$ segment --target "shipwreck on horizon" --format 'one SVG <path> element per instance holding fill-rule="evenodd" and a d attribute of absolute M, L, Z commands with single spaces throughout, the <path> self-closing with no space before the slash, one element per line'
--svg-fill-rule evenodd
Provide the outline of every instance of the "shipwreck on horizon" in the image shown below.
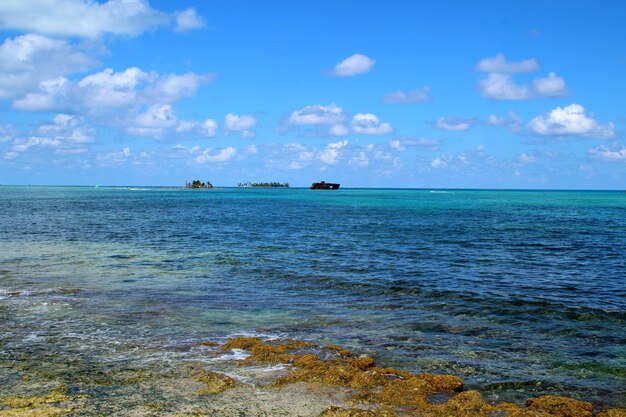
<path fill-rule="evenodd" d="M 340 185 L 341 184 L 335 183 L 327 183 L 323 181 L 313 183 L 310 189 L 315 190 L 335 190 L 339 189 Z"/>

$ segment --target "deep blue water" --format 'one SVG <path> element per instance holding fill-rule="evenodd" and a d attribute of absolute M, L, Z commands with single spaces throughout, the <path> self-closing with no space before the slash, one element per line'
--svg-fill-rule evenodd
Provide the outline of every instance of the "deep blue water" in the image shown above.
<path fill-rule="evenodd" d="M 9 370 L 11 366 L 50 367 L 51 372 L 79 375 L 102 364 L 118 367 L 178 350 L 187 343 L 243 333 L 275 334 L 321 342 L 333 342 L 376 357 L 379 362 L 413 371 L 448 373 L 463 376 L 468 386 L 481 389 L 489 398 L 515 400 L 544 393 L 564 393 L 600 404 L 626 406 L 626 192 L 365 190 L 312 191 L 301 189 L 221 189 L 207 190 L 0 186 L 0 363 Z"/>

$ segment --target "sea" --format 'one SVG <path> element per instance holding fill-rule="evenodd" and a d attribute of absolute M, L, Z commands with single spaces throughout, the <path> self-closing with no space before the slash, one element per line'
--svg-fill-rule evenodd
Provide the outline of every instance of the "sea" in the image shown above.
<path fill-rule="evenodd" d="M 146 187 L 39 187 L 1 186 L 0 191 L 0 384 L 2 395 L 22 395 L 63 383 L 70 394 L 83 394 L 101 403 L 90 412 L 115 415 L 114 401 L 124 408 L 184 401 L 172 389 L 132 389 L 140 374 L 156 379 L 181 375 L 189 364 L 219 364 L 222 359 L 200 343 L 207 341 L 219 343 L 232 337 L 291 338 L 322 344 L 331 343 L 374 357 L 379 364 L 409 371 L 457 375 L 491 401 L 523 402 L 525 398 L 546 394 L 563 395 L 592 402 L 596 407 L 626 406 L 626 192 L 610 191 L 350 189 L 315 191 L 306 189 L 216 188 L 210 190 Z"/>

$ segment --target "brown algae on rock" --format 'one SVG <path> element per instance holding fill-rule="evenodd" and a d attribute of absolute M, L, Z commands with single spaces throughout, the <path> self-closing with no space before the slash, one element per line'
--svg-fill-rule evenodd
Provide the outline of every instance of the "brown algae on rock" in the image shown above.
<path fill-rule="evenodd" d="M 60 416 L 71 412 L 74 408 L 61 406 L 63 404 L 68 402 L 74 398 L 66 395 L 68 390 L 64 385 L 42 396 L 18 396 L 0 397 L 0 417 L 49 417 Z"/>
<path fill-rule="evenodd" d="M 198 380 L 207 386 L 198 391 L 198 395 L 212 394 L 216 394 L 239 385 L 239 381 L 225 374 L 216 372 L 206 372 L 198 377 Z"/>
<path fill-rule="evenodd" d="M 318 417 L 395 417 L 397 414 L 392 410 L 387 409 L 375 410 L 368 410 L 352 408 L 349 409 L 333 406 L 324 410 Z"/>
<path fill-rule="evenodd" d="M 579 401 L 573 399 L 548 395 L 526 400 L 525 404 L 527 409 L 529 410 L 546 412 L 553 415 L 557 415 L 563 417 L 593 417 L 593 407 L 591 403 Z"/>
<path fill-rule="evenodd" d="M 297 382 L 316 383 L 339 386 L 352 390 L 351 402 L 377 407 L 373 409 L 330 407 L 321 412 L 320 417 L 358 417 L 406 415 L 427 417 L 626 417 L 626 410 L 614 409 L 595 414 L 591 403 L 550 395 L 527 399 L 524 407 L 508 403 L 489 403 L 476 391 L 463 391 L 463 382 L 460 378 L 450 375 L 415 374 L 391 368 L 377 367 L 374 359 L 367 356 L 356 356 L 347 350 L 335 345 L 329 345 L 320 348 L 314 344 L 290 339 L 265 341 L 255 337 L 243 337 L 229 340 L 222 346 L 221 350 L 238 349 L 244 350 L 251 355 L 238 363 L 242 365 L 256 363 L 283 363 L 290 366 L 289 371 L 275 380 L 273 385 L 278 387 Z M 443 403 L 431 403 L 428 397 L 440 393 L 449 393 L 449 399 Z"/>

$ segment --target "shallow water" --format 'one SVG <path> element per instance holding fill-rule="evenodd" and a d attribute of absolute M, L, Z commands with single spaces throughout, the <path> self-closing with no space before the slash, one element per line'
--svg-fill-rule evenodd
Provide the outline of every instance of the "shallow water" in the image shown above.
<path fill-rule="evenodd" d="M 626 406 L 626 194 L 617 192 L 366 190 L 313 191 L 300 189 L 221 189 L 207 190 L 0 186 L 0 381 L 5 393 L 20 393 L 28 389 L 25 381 L 64 381 L 77 390 L 89 389 L 113 395 L 103 387 L 122 383 L 128 372 L 157 373 L 185 374 L 185 366 L 219 363 L 196 343 L 243 334 L 292 337 L 322 343 L 332 342 L 375 357 L 378 362 L 412 371 L 460 375 L 468 386 L 482 390 L 487 398 L 514 401 L 548 392 L 589 400 L 600 406 Z M 154 390 L 128 397 L 126 402 L 149 401 Z"/>

